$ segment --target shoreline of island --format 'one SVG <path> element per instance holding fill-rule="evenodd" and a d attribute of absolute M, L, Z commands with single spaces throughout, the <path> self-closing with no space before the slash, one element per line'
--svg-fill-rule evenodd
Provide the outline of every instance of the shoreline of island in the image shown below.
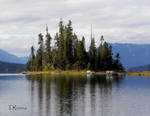
<path fill-rule="evenodd" d="M 41 71 L 27 72 L 22 72 L 19 74 L 50 74 L 55 75 L 56 74 L 71 75 L 84 75 L 82 76 L 87 75 L 87 70 L 80 70 L 82 71 L 74 70 L 63 70 L 65 71 L 59 70 L 53 70 L 49 71 Z M 150 77 L 150 72 L 115 72 L 119 75 L 130 76 L 143 76 Z M 101 75 L 106 75 L 106 71 L 90 71 L 89 75 L 90 74 Z"/>
<path fill-rule="evenodd" d="M 87 71 L 85 70 L 77 71 L 79 70 L 51 70 L 49 71 L 35 71 L 31 72 L 33 71 L 25 72 L 21 72 L 21 74 L 58 74 L 71 75 L 86 75 L 87 73 Z M 89 75 L 90 74 L 94 74 L 105 75 L 105 74 L 104 70 L 102 73 L 102 71 L 100 72 L 90 71 Z"/>

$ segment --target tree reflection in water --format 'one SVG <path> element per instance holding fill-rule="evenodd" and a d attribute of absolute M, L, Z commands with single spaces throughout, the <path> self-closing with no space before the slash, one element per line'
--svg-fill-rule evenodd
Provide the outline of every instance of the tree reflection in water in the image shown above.
<path fill-rule="evenodd" d="M 27 79 L 29 84 L 30 84 L 30 88 L 29 88 L 31 95 L 31 114 L 34 116 L 34 115 L 45 116 L 92 116 L 90 115 L 97 116 L 111 116 L 112 114 L 112 86 L 115 85 L 119 88 L 119 85 L 123 79 L 122 77 L 115 77 L 111 78 L 103 76 L 98 76 L 88 77 L 84 76 L 58 75 L 27 75 L 26 78 Z"/>

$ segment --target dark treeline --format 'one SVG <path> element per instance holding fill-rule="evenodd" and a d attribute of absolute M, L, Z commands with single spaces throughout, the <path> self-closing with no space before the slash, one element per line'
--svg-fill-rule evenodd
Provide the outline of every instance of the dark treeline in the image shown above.
<path fill-rule="evenodd" d="M 75 33 L 73 33 L 72 22 L 69 20 L 68 24 L 64 26 L 63 21 L 59 21 L 59 30 L 56 34 L 54 38 L 55 42 L 53 46 L 51 43 L 52 39 L 49 32 L 48 31 L 48 27 L 46 27 L 46 35 L 44 36 L 40 33 L 38 36 L 38 41 L 39 47 L 35 54 L 35 50 L 33 46 L 31 48 L 31 52 L 30 57 L 26 65 L 26 69 L 29 71 L 38 71 L 53 70 L 57 69 L 58 70 L 85 70 L 83 69 L 90 70 L 101 71 L 110 70 L 123 71 L 124 69 L 120 61 L 120 57 L 118 52 L 115 57 L 114 59 L 113 57 L 112 50 L 112 46 L 105 42 L 103 36 L 101 36 L 100 40 L 100 44 L 98 48 L 96 48 L 95 44 L 95 40 L 91 35 L 91 41 L 90 46 L 88 51 L 86 51 L 85 43 L 85 39 L 84 35 L 80 41 Z"/>

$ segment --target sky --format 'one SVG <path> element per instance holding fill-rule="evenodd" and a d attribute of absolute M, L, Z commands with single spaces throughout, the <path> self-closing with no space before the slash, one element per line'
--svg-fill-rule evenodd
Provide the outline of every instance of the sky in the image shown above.
<path fill-rule="evenodd" d="M 23 56 L 29 56 L 30 48 L 33 44 L 36 49 L 38 48 L 37 42 L 38 40 L 38 34 L 41 33 L 45 34 L 45 28 L 48 24 L 50 34 L 53 38 L 58 29 L 58 23 L 62 18 L 65 24 L 67 24 L 68 20 L 72 20 L 74 32 L 79 36 L 80 40 L 82 36 L 85 36 L 87 49 L 90 43 L 90 28 L 92 23 L 93 30 L 93 34 L 95 38 L 96 44 L 98 47 L 101 35 L 105 36 L 104 37 L 105 41 L 113 43 L 127 43 L 146 44 L 150 44 L 150 0 L 0 0 L 0 49 L 7 51 L 20 57 Z"/>

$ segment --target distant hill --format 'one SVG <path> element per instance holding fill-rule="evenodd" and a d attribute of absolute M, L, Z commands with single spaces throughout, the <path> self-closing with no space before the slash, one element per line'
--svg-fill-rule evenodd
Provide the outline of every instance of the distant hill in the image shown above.
<path fill-rule="evenodd" d="M 121 57 L 121 61 L 126 69 L 128 69 L 134 67 L 141 66 L 145 65 L 150 64 L 150 44 L 125 44 L 115 43 L 110 45 L 112 45 L 113 54 L 114 53 L 115 55 L 118 51 Z"/>
<path fill-rule="evenodd" d="M 25 65 L 24 64 L 20 64 L 10 63 L 0 61 L 0 73 L 16 73 L 20 72 L 25 71 Z"/>
<path fill-rule="evenodd" d="M 139 72 L 150 71 L 150 64 L 148 65 L 135 67 L 128 69 L 128 72 Z"/>
<path fill-rule="evenodd" d="M 13 63 L 25 64 L 27 61 L 27 57 L 18 57 L 5 51 L 4 50 L 0 49 L 0 61 L 6 62 Z"/>

